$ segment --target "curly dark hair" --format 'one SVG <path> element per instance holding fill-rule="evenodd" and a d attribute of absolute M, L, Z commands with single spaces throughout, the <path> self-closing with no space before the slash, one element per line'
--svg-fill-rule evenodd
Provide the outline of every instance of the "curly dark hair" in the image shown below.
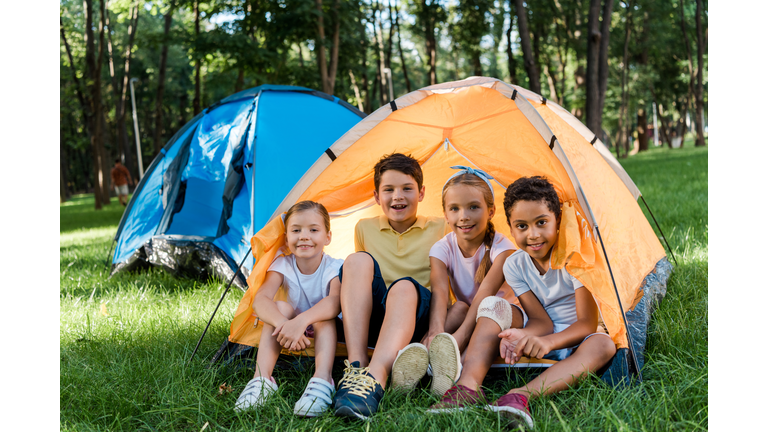
<path fill-rule="evenodd" d="M 378 161 L 374 168 L 374 181 L 376 192 L 379 188 L 382 174 L 388 170 L 395 170 L 412 177 L 417 183 L 418 188 L 421 189 L 423 182 L 423 173 L 418 161 L 411 156 L 398 153 L 394 153 L 384 156 Z"/>
<path fill-rule="evenodd" d="M 545 177 L 539 176 L 534 176 L 530 177 L 521 177 L 511 184 L 506 190 L 503 203 L 506 217 L 508 221 L 511 210 L 516 202 L 521 201 L 533 201 L 535 202 L 544 201 L 548 207 L 555 215 L 559 219 L 561 212 L 561 206 L 559 198 L 554 187 Z"/>

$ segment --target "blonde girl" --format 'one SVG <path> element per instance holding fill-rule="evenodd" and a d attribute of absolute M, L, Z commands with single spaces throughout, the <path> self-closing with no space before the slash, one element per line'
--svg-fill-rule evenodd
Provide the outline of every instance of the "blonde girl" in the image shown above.
<path fill-rule="evenodd" d="M 330 216 L 323 205 L 310 201 L 302 201 L 291 207 L 285 215 L 285 244 L 290 252 L 277 257 L 270 266 L 263 284 L 254 298 L 253 307 L 256 314 L 264 324 L 259 345 L 255 375 L 246 386 L 236 403 L 235 411 L 258 408 L 264 404 L 270 396 L 279 389 L 272 373 L 282 347 L 291 351 L 300 351 L 306 349 L 310 343 L 308 336 L 315 338 L 315 373 L 294 408 L 294 414 L 307 417 L 314 417 L 325 411 L 331 403 L 334 387 L 331 373 L 337 341 L 335 319 L 340 312 L 339 294 L 340 286 L 338 275 L 343 260 L 333 258 L 323 252 L 324 247 L 331 243 Z M 287 302 L 272 300 L 282 285 L 287 293 Z"/>

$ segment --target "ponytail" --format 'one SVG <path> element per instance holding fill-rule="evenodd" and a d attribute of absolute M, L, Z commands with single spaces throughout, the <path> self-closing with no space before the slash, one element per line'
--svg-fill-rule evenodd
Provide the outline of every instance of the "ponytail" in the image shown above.
<path fill-rule="evenodd" d="M 495 228 L 492 222 L 489 219 L 483 243 L 485 247 L 485 254 L 482 259 L 474 278 L 475 282 L 479 284 L 482 282 L 490 269 L 492 264 L 491 259 L 491 250 L 495 237 Z"/>

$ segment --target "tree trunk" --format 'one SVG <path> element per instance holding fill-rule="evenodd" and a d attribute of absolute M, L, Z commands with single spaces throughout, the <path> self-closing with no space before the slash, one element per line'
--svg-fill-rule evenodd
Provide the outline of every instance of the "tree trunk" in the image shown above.
<path fill-rule="evenodd" d="M 588 43 L 586 93 L 586 126 L 599 136 L 602 136 L 602 111 L 608 74 L 607 63 L 607 52 L 613 0 L 607 0 L 603 8 L 602 26 L 600 26 L 600 0 L 591 0 L 590 4 L 588 22 Z"/>
<path fill-rule="evenodd" d="M 316 0 L 316 8 L 318 12 L 318 37 L 314 48 L 317 52 L 323 90 L 326 94 L 333 95 L 335 83 L 336 70 L 338 63 L 339 33 L 340 28 L 339 9 L 339 1 L 335 0 L 333 4 L 334 22 L 334 29 L 331 52 L 330 65 L 327 65 L 325 50 L 325 32 L 322 5 L 322 0 Z"/>
<path fill-rule="evenodd" d="M 236 93 L 240 92 L 243 88 L 244 84 L 244 69 L 242 66 L 238 68 L 238 74 L 237 78 L 235 82 L 235 87 L 234 92 Z M 302 61 L 302 65 L 303 67 L 303 63 Z"/>
<path fill-rule="evenodd" d="M 378 82 L 379 86 L 379 98 L 380 106 L 384 104 L 387 100 L 386 94 L 387 78 L 384 71 L 385 65 L 383 42 L 383 27 L 381 15 L 381 8 L 378 0 L 375 4 L 374 15 L 374 27 L 378 52 L 377 63 L 379 70 L 378 74 L 379 80 Z"/>
<path fill-rule="evenodd" d="M 101 61 L 97 61 L 95 57 L 95 48 L 93 28 L 93 0 L 84 0 L 84 12 L 86 24 L 85 35 L 86 55 L 85 53 L 87 85 L 89 95 L 90 107 L 88 119 L 88 126 L 90 130 L 90 135 L 94 183 L 93 188 L 95 207 L 96 211 L 102 209 L 104 199 L 101 186 L 103 181 L 103 176 L 100 146 L 102 145 L 101 118 L 98 114 L 101 110 L 100 79 L 100 69 Z"/>
<path fill-rule="evenodd" d="M 509 78 L 510 83 L 517 84 L 516 67 L 516 60 L 513 53 L 512 48 L 512 41 L 511 36 L 513 25 L 514 12 L 513 11 L 514 5 L 514 1 L 510 0 L 510 5 L 509 26 L 506 31 L 507 45 L 506 51 L 508 64 Z"/>
<path fill-rule="evenodd" d="M 433 85 L 437 84 L 436 67 L 436 46 L 437 44 L 434 32 L 435 20 L 434 14 L 430 13 L 431 5 L 427 5 L 427 0 L 423 0 L 423 6 L 425 17 L 424 21 L 425 25 L 425 35 L 426 47 L 427 63 L 429 66 L 429 84 Z"/>
<path fill-rule="evenodd" d="M 70 195 L 68 186 L 67 163 L 67 155 L 65 143 L 65 137 L 63 125 L 61 125 L 60 130 L 60 199 L 60 203 L 63 203 L 70 199 Z M 60 114 L 60 123 L 62 122 Z"/>
<path fill-rule="evenodd" d="M 355 77 L 351 69 L 350 68 L 349 73 L 350 79 L 352 84 L 355 95 L 358 108 L 360 111 L 364 111 L 360 94 L 359 88 L 356 83 Z"/>
<path fill-rule="evenodd" d="M 360 42 L 362 49 L 362 86 L 365 93 L 364 104 L 365 109 L 363 111 L 366 113 L 371 113 L 371 102 L 372 100 L 370 92 L 367 71 L 368 43 L 368 39 L 366 35 L 366 28 L 362 18 L 359 20 L 360 24 Z"/>
<path fill-rule="evenodd" d="M 411 84 L 408 76 L 406 63 L 401 44 L 401 36 L 399 24 L 399 11 L 397 5 L 395 8 L 395 19 L 394 23 L 396 28 L 397 34 L 397 45 L 399 54 L 401 61 L 401 65 L 404 77 L 407 92 L 410 93 L 411 91 Z"/>
<path fill-rule="evenodd" d="M 638 126 L 637 124 L 638 140 L 638 152 L 643 151 L 647 151 L 648 147 L 649 137 L 647 131 L 647 112 L 645 108 L 640 108 L 637 113 L 637 118 Z"/>
<path fill-rule="evenodd" d="M 201 70 L 201 63 L 200 52 L 199 54 L 195 48 L 195 72 L 194 85 L 193 110 L 193 115 L 195 116 L 200 113 L 202 109 L 201 90 L 200 76 Z M 199 0 L 194 1 L 194 33 L 195 41 L 199 41 L 200 27 L 200 17 Z"/>
<path fill-rule="evenodd" d="M 172 15 L 174 11 L 174 7 L 172 4 L 164 17 L 164 39 L 161 54 L 158 76 L 158 84 L 155 102 L 155 111 L 154 146 L 155 154 L 158 154 L 162 148 L 163 114 L 162 108 L 163 106 L 163 96 L 165 83 L 167 56 L 168 58 L 168 47 L 170 30 L 172 22 Z"/>
<path fill-rule="evenodd" d="M 176 129 L 177 131 L 187 123 L 186 117 L 186 112 L 188 100 L 188 96 L 186 92 L 182 92 L 179 98 L 179 114 L 178 125 Z"/>
<path fill-rule="evenodd" d="M 704 136 L 703 123 L 703 53 L 704 49 L 701 20 L 702 10 L 702 0 L 697 0 L 696 17 L 697 47 L 697 82 L 695 94 L 696 112 L 696 141 L 695 146 L 704 146 L 706 143 Z"/>
<path fill-rule="evenodd" d="M 533 57 L 530 34 L 528 30 L 527 13 L 522 0 L 515 0 L 517 19 L 518 17 L 518 31 L 520 35 L 522 48 L 524 57 L 524 64 L 529 80 L 529 89 L 535 93 L 541 94 L 541 88 L 539 78 L 539 72 L 536 67 L 536 63 Z"/>
<path fill-rule="evenodd" d="M 124 155 L 124 164 L 130 172 L 138 177 L 138 171 L 133 161 L 132 153 L 132 147 L 128 138 L 127 130 L 125 122 L 127 92 L 130 76 L 130 72 L 131 52 L 135 37 L 138 21 L 139 5 L 137 4 L 131 8 L 129 15 L 129 29 L 128 27 L 129 38 L 124 57 L 125 61 L 123 78 L 120 93 L 118 108 L 116 112 L 117 134 L 117 139 Z"/>
<path fill-rule="evenodd" d="M 627 79 L 627 74 L 629 58 L 629 39 L 631 34 L 632 20 L 633 1 L 630 0 L 626 9 L 627 13 L 625 25 L 625 39 L 623 52 L 621 78 L 621 103 L 619 112 L 618 123 L 619 137 L 618 144 L 622 144 L 627 138 L 624 132 L 625 119 L 627 111 L 628 98 Z"/>

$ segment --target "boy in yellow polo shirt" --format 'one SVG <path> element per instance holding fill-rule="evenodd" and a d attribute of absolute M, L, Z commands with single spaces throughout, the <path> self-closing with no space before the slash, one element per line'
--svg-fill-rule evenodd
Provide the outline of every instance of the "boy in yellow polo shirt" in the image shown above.
<path fill-rule="evenodd" d="M 341 284 L 340 299 L 344 330 L 339 332 L 339 339 L 345 341 L 348 354 L 347 366 L 334 399 L 334 408 L 336 415 L 366 419 L 377 411 L 390 371 L 393 376 L 392 387 L 413 387 L 426 371 L 428 360 L 427 350 L 413 349 L 400 353 L 409 343 L 420 341 L 429 327 L 429 308 L 431 299 L 429 249 L 449 231 L 444 218 L 417 216 L 418 203 L 424 199 L 423 173 L 417 161 L 410 156 L 394 153 L 382 158 L 374 167 L 374 199 L 382 208 L 384 215 L 359 221 L 355 229 L 355 253 L 347 257 L 339 273 Z M 376 347 L 370 361 L 366 349 L 370 346 Z"/>

